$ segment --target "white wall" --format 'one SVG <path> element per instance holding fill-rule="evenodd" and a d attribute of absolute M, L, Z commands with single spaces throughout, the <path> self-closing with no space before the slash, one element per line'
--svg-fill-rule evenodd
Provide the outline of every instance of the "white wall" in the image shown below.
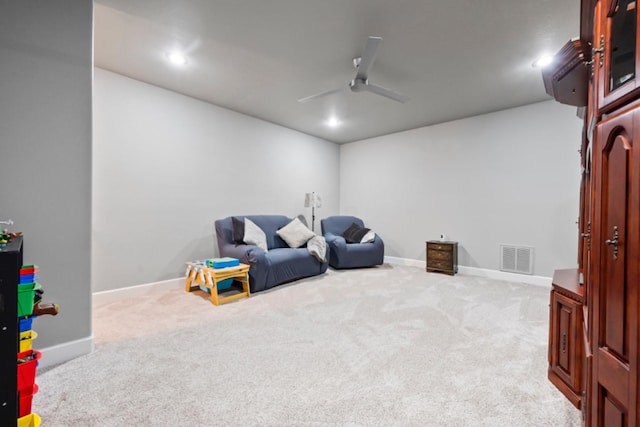
<path fill-rule="evenodd" d="M 499 270 L 499 244 L 510 244 L 535 247 L 534 275 L 551 276 L 554 269 L 575 267 L 577 263 L 577 224 L 579 197 L 579 150 L 582 124 L 575 114 L 575 108 L 550 101 L 343 145 L 340 151 L 340 212 L 362 217 L 367 225 L 382 236 L 386 245 L 386 255 L 425 261 L 425 240 L 437 239 L 442 233 L 459 242 L 459 265 Z"/>
<path fill-rule="evenodd" d="M 91 217 L 91 149 L 92 43 L 92 2 L 80 0 L 62 0 L 54 2 L 23 0 L 0 3 L 0 159 L 0 219 L 13 219 L 15 223 L 11 230 L 24 232 L 24 263 L 37 264 L 41 267 L 40 277 L 45 301 L 59 303 L 61 310 L 57 317 L 41 316 L 33 322 L 38 333 L 37 348 L 41 349 L 70 341 L 84 340 L 86 353 L 91 347 L 90 227 Z M 46 356 L 42 363 L 50 363 Z"/>
<path fill-rule="evenodd" d="M 304 207 L 304 193 L 317 191 L 323 199 L 323 206 L 316 211 L 316 229 L 319 230 L 319 217 L 338 213 L 339 181 L 339 146 L 332 143 L 100 69 L 95 68 L 94 92 L 92 283 L 94 292 L 176 278 L 184 274 L 184 261 L 217 256 L 213 220 L 231 215 L 258 214 L 280 214 L 292 216 L 304 213 L 310 222 L 311 210 Z"/>

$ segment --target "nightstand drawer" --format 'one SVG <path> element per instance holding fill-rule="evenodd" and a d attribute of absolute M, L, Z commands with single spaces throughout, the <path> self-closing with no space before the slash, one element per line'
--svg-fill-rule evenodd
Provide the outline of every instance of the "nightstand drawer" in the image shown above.
<path fill-rule="evenodd" d="M 441 260 L 449 262 L 451 262 L 453 255 L 452 251 L 446 251 L 434 250 L 430 248 L 429 248 L 427 252 L 427 258 L 431 260 Z"/>
<path fill-rule="evenodd" d="M 453 245 L 449 244 L 441 243 L 427 242 L 427 248 L 429 249 L 443 251 L 452 252 L 453 248 Z"/>
<path fill-rule="evenodd" d="M 452 264 L 450 261 L 442 260 L 430 260 L 428 264 L 428 268 L 432 269 L 445 270 L 452 270 Z"/>

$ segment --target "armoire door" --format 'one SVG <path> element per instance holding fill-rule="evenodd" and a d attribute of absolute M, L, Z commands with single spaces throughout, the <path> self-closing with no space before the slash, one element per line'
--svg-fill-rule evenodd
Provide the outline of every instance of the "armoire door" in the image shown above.
<path fill-rule="evenodd" d="M 592 254 L 594 258 L 592 276 L 594 283 L 593 290 L 595 294 L 593 312 L 593 372 L 590 405 L 594 424 L 598 426 L 637 426 L 639 422 L 637 402 L 638 340 L 638 284 L 640 193 L 639 141 L 640 109 L 633 109 L 598 124 L 593 154 L 593 177 L 596 181 L 594 204 L 596 209 L 593 227 Z"/>
<path fill-rule="evenodd" d="M 637 0 L 599 0 L 596 9 L 596 23 L 593 42 L 594 58 L 593 68 L 597 77 L 598 95 L 598 108 L 601 113 L 610 111 L 619 107 L 637 92 L 640 88 L 640 49 L 636 48 L 639 29 L 638 23 Z"/>

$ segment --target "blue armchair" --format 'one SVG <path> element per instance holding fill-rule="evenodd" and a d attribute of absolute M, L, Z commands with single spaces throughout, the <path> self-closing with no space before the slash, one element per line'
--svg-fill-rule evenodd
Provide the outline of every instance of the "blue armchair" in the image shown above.
<path fill-rule="evenodd" d="M 375 241 L 368 243 L 347 243 L 345 239 L 341 234 L 354 223 L 364 228 L 364 222 L 359 218 L 351 216 L 332 216 L 321 220 L 321 227 L 322 233 L 325 238 L 330 255 L 329 258 L 329 265 L 336 269 L 342 269 L 368 267 L 383 264 L 384 254 L 384 244 L 382 239 L 376 234 Z"/>

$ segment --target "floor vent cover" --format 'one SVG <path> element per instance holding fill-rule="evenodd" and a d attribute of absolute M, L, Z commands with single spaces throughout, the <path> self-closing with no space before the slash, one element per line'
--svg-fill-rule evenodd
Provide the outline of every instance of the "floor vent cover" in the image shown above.
<path fill-rule="evenodd" d="M 526 274 L 533 274 L 533 258 L 534 248 L 530 247 L 506 245 L 500 245 L 501 262 L 500 267 L 501 271 Z"/>

